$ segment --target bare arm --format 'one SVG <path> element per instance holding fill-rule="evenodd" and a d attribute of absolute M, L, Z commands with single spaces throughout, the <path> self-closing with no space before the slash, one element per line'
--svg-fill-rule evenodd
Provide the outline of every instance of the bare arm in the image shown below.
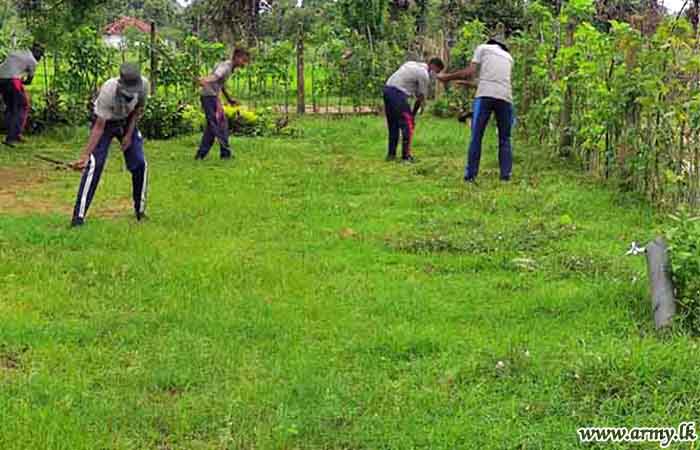
<path fill-rule="evenodd" d="M 91 130 L 88 142 L 79 159 L 71 164 L 74 169 L 79 171 L 84 169 L 94 150 L 102 136 L 104 131 L 106 121 L 98 116 Z"/>
<path fill-rule="evenodd" d="M 224 86 L 223 88 L 222 86 L 222 93 L 224 97 L 225 97 L 228 103 L 232 106 L 238 105 L 240 103 L 231 96 L 230 95 Z"/>
<path fill-rule="evenodd" d="M 443 74 L 437 75 L 437 79 L 445 83 L 454 80 L 469 80 L 475 78 L 477 74 L 478 70 L 478 66 L 476 63 L 472 62 L 467 68 L 457 71 L 450 73 Z"/>
<path fill-rule="evenodd" d="M 412 115 L 415 117 L 422 108 L 425 102 L 425 96 L 423 95 L 417 95 L 416 97 L 416 101 L 413 108 Z"/>
<path fill-rule="evenodd" d="M 143 114 L 144 110 L 142 106 L 136 108 L 129 116 L 126 131 L 123 138 L 121 143 L 121 147 L 122 151 L 127 151 L 131 145 L 132 140 L 134 131 L 137 123 Z"/>

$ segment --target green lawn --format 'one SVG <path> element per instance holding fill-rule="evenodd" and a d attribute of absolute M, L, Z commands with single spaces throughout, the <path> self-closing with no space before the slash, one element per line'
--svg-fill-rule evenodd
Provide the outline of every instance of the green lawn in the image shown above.
<path fill-rule="evenodd" d="M 420 118 L 416 143 L 419 165 L 384 163 L 384 122 L 378 117 L 336 120 L 304 119 L 302 140 L 233 139 L 239 158 L 232 164 L 213 158 L 198 164 L 192 158 L 198 137 L 146 144 L 152 174 L 148 223 L 136 224 L 129 207 L 130 180 L 116 144 L 85 228 L 67 228 L 79 175 L 50 169 L 31 156 L 39 152 L 73 160 L 84 143 L 85 129 L 35 140 L 25 148 L 0 151 L 0 392 L 0 449 L 577 449 L 577 426 L 675 426 L 700 414 L 698 349 L 696 341 L 681 335 L 657 337 L 652 328 L 643 259 L 623 256 L 630 242 L 650 239 L 658 220 L 647 205 L 592 182 L 539 149 L 516 143 L 515 182 L 499 183 L 493 135 L 487 141 L 480 184 L 468 187 L 460 181 L 468 132 L 455 122 Z"/>

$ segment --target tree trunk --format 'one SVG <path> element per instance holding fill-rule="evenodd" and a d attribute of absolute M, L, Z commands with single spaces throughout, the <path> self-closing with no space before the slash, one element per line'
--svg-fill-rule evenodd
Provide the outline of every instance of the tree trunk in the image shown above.
<path fill-rule="evenodd" d="M 260 0 L 250 0 L 250 26 L 248 40 L 248 44 L 250 47 L 254 46 L 257 41 L 258 33 L 258 15 L 260 7 Z"/>
<path fill-rule="evenodd" d="M 647 246 L 646 252 L 647 256 L 648 273 L 650 285 L 652 305 L 656 328 L 659 329 L 670 325 L 676 312 L 676 304 L 672 282 L 670 260 L 668 254 L 668 246 L 666 242 L 663 238 L 659 237 Z"/>
<path fill-rule="evenodd" d="M 564 94 L 563 105 L 560 117 L 560 134 L 559 147 L 560 155 L 567 158 L 571 155 L 573 144 L 572 116 L 573 110 L 573 91 L 569 82 L 566 82 L 566 86 Z M 568 23 L 566 28 L 565 47 L 570 49 L 574 44 L 574 34 L 576 26 L 575 20 L 571 19 Z M 565 72 L 564 76 L 568 75 L 571 70 L 571 67 L 565 67 Z"/>

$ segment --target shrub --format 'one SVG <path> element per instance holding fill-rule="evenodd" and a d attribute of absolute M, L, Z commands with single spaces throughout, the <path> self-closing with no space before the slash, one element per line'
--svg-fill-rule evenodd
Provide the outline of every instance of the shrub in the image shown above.
<path fill-rule="evenodd" d="M 235 135 L 256 137 L 269 136 L 276 136 L 297 137 L 301 135 L 301 131 L 293 127 L 288 127 L 288 120 L 284 118 L 275 118 L 270 108 L 265 109 L 255 112 L 248 110 L 242 106 L 233 106 L 225 105 L 224 111 L 229 123 L 230 132 Z"/>
<path fill-rule="evenodd" d="M 160 97 L 151 97 L 147 102 L 144 114 L 139 123 L 139 128 L 145 137 L 153 139 L 169 139 L 180 135 L 193 133 L 197 130 L 196 123 L 193 121 L 194 113 L 184 114 L 188 109 L 188 105 L 164 96 Z"/>
<path fill-rule="evenodd" d="M 675 293 L 680 309 L 680 321 L 687 329 L 695 334 L 700 334 L 700 218 L 693 218 L 683 211 L 679 214 L 671 216 L 674 225 L 667 231 L 666 235 L 669 241 L 669 248 Z"/>
<path fill-rule="evenodd" d="M 182 115 L 182 120 L 186 123 L 188 128 L 195 132 L 203 131 L 206 119 L 204 113 L 201 109 L 190 104 L 188 104 L 183 108 Z"/>
<path fill-rule="evenodd" d="M 241 106 L 232 106 L 226 105 L 224 107 L 224 111 L 229 124 L 229 128 L 232 133 L 236 135 L 253 136 L 261 136 L 266 134 L 264 121 L 261 120 L 256 113 L 245 109 Z"/>

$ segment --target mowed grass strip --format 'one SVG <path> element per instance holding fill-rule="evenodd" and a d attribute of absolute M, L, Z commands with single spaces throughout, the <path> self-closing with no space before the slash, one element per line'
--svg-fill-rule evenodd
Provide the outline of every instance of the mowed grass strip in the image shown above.
<path fill-rule="evenodd" d="M 67 228 L 79 175 L 52 170 L 33 158 L 38 152 L 72 160 L 84 144 L 85 130 L 72 130 L 35 140 L 33 145 L 0 153 L 2 170 L 39 172 L 42 176 L 18 189 L 3 186 L 0 237 L 0 449 L 92 449 L 101 448 L 210 449 L 332 449 L 577 448 L 577 426 L 671 426 L 699 415 L 697 344 L 685 336 L 656 337 L 651 326 L 643 259 L 623 256 L 630 242 L 652 238 L 656 218 L 644 203 L 594 184 L 537 148 L 517 143 L 514 182 L 499 183 L 493 129 L 485 144 L 482 174 L 476 187 L 460 182 L 468 132 L 455 122 L 421 117 L 415 144 L 419 165 L 384 163 L 385 135 L 383 119 L 366 117 L 338 120 L 303 119 L 303 139 L 234 139 L 238 160 L 221 163 L 215 150 L 206 162 L 192 160 L 198 137 L 146 144 L 151 173 L 148 223 L 136 224 L 129 206 L 130 178 L 115 144 L 85 228 Z"/>

